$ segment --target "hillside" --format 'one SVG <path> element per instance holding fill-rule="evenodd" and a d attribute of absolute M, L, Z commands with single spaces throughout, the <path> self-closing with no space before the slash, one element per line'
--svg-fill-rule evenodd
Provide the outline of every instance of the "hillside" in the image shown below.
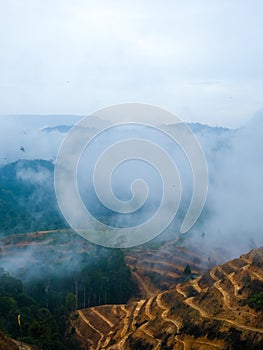
<path fill-rule="evenodd" d="M 19 348 L 14 342 L 13 340 L 8 337 L 0 330 L 0 350 L 18 350 Z"/>
<path fill-rule="evenodd" d="M 70 231 L 64 230 L 56 231 L 41 231 L 24 234 L 18 234 L 0 238 L 0 329 L 15 339 L 19 339 L 20 334 L 16 315 L 21 314 L 21 325 L 23 341 L 36 345 L 41 349 L 54 350 L 79 349 L 78 345 L 67 331 L 68 327 L 68 319 L 71 312 L 77 308 L 91 307 L 95 305 L 119 303 L 125 303 L 133 296 L 139 295 L 136 284 L 133 282 L 130 270 L 125 264 L 124 255 L 121 250 L 109 250 L 92 244 Z"/>
<path fill-rule="evenodd" d="M 67 227 L 63 218 L 59 211 L 57 206 L 54 188 L 53 179 L 54 164 L 52 162 L 43 160 L 19 160 L 19 161 L 8 164 L 0 168 L 0 236 L 40 230 L 57 229 L 63 227 Z"/>
<path fill-rule="evenodd" d="M 222 265 L 216 266 L 197 278 L 178 284 L 173 288 L 154 294 L 150 297 L 124 305 L 108 305 L 78 310 L 72 320 L 72 325 L 75 329 L 75 335 L 82 345 L 83 349 L 115 349 L 162 349 L 195 349 L 199 350 L 206 349 L 262 349 L 263 341 L 263 322 L 262 303 L 263 281 L 263 247 L 262 247 Z"/>
<path fill-rule="evenodd" d="M 125 259 L 126 263 L 130 268 L 134 278 L 139 285 L 142 297 L 146 298 L 159 291 L 163 291 L 170 288 L 176 284 L 184 281 L 187 276 L 184 271 L 187 265 L 189 266 L 193 275 L 197 276 L 202 274 L 210 267 L 220 264 L 223 260 L 224 253 L 222 249 L 220 251 L 211 249 L 208 251 L 202 247 L 198 247 L 191 243 L 191 237 L 182 236 L 177 235 L 174 239 L 168 239 L 164 241 L 158 241 L 158 239 L 148 243 L 142 247 L 130 249 L 125 251 Z"/>

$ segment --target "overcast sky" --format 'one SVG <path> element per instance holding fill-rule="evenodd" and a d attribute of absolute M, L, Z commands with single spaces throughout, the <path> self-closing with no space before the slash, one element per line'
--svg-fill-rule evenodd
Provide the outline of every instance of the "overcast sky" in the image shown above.
<path fill-rule="evenodd" d="M 43 0 L 0 0 L 0 114 L 77 114 L 85 115 L 111 104 L 127 102 L 143 102 L 161 106 L 186 121 L 237 127 L 243 124 L 263 107 L 263 0 L 257 0 L 148 0 L 133 1 Z"/>

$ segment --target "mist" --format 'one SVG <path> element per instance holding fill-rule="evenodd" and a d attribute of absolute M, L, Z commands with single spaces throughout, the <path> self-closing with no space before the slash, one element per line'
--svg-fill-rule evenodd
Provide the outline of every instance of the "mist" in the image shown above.
<path fill-rule="evenodd" d="M 263 142 L 262 138 L 263 128 L 263 113 L 259 113 L 248 124 L 232 133 L 225 146 L 216 152 L 211 152 L 211 147 L 208 156 L 210 179 L 210 183 L 206 208 L 206 214 L 201 225 L 200 230 L 206 233 L 205 243 L 202 239 L 202 244 L 206 244 L 208 249 L 211 247 L 223 247 L 228 253 L 229 258 L 238 256 L 253 248 L 258 247 L 263 245 L 262 219 L 263 211 L 262 203 L 263 187 L 262 179 L 263 177 Z M 199 240 L 195 236 L 197 245 Z"/>
<path fill-rule="evenodd" d="M 209 184 L 207 200 L 202 215 L 190 232 L 185 234 L 190 242 L 208 252 L 221 247 L 225 252 L 224 256 L 228 258 L 236 257 L 256 246 L 263 245 L 263 240 L 261 219 L 263 212 L 261 203 L 263 191 L 262 177 L 263 173 L 263 149 L 262 145 L 263 119 L 263 114 L 261 111 L 244 126 L 236 130 L 211 127 L 199 124 L 189 124 L 191 128 L 202 146 L 206 156 L 209 174 Z M 87 207 L 98 220 L 104 220 L 105 224 L 117 227 L 128 227 L 137 225 L 150 218 L 159 206 L 162 189 L 161 178 L 149 164 L 134 160 L 124 163 L 115 169 L 112 181 L 112 188 L 115 195 L 122 200 L 128 200 L 131 195 L 130 186 L 133 180 L 141 177 L 147 183 L 149 191 L 148 199 L 142 209 L 129 215 L 114 213 L 100 203 L 92 186 L 92 170 L 99 154 L 117 137 L 113 134 L 104 136 L 102 140 L 96 141 L 87 148 L 79 167 L 80 192 Z M 49 159 L 53 164 L 60 146 L 72 124 L 68 123 L 77 117 L 67 119 L 68 124 L 58 118 L 49 125 L 43 123 L 30 120 L 25 124 L 17 123 L 13 120 L 2 120 L 1 137 L 1 155 L 4 164 L 19 159 Z M 187 210 L 192 194 L 192 176 L 191 169 L 182 152 L 171 143 L 165 140 L 161 133 L 148 136 L 150 140 L 159 144 L 171 154 L 179 170 L 182 183 L 182 197 L 179 210 L 175 219 L 166 231 L 166 237 L 173 238 L 179 231 L 181 222 Z M 37 187 L 33 200 L 41 203 L 41 198 L 49 185 L 54 192 L 52 174 L 45 168 L 25 168 L 17 166 L 15 175 L 21 184 L 31 184 Z M 32 253 L 30 249 L 22 252 L 15 254 L 16 259 L 11 257 L 7 265 L 13 272 L 12 265 L 16 266 L 22 261 L 31 261 Z M 109 123 L 97 120 L 89 126 L 100 129 Z M 177 125 L 162 125 L 161 127 L 172 134 Z M 137 131 L 133 136 L 143 136 Z M 36 216 L 36 221 L 42 214 L 38 212 Z M 69 125 L 60 129 L 58 125 Z M 167 203 L 167 211 L 171 204 Z M 122 137 L 128 136 L 127 131 Z M 157 239 L 162 239 L 162 233 Z M 24 151 L 19 148 L 23 145 Z M 61 120 L 61 124 L 55 123 Z"/>

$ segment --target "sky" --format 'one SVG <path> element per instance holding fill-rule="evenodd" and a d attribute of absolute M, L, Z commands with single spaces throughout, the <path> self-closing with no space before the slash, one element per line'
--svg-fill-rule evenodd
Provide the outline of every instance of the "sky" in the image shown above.
<path fill-rule="evenodd" d="M 263 2 L 259 0 L 168 0 L 164 1 L 132 0 L 121 1 L 57 0 L 0 0 L 0 115 L 21 114 L 69 114 L 86 115 L 109 105 L 128 102 L 140 102 L 156 105 L 166 109 L 183 120 L 189 122 L 198 122 L 235 128 L 244 124 L 263 108 L 263 28 L 262 24 Z"/>

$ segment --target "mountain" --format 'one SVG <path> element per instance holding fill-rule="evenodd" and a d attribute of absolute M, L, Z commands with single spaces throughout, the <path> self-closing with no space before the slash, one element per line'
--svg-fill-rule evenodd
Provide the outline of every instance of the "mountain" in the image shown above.
<path fill-rule="evenodd" d="M 76 337 L 82 345 L 83 349 L 114 349 L 136 350 L 141 349 L 165 349 L 221 349 L 238 350 L 242 349 L 259 350 L 263 347 L 263 246 L 226 263 L 214 267 L 200 277 L 192 276 L 185 282 L 177 284 L 172 288 L 162 292 L 155 293 L 150 297 L 122 305 L 108 305 L 79 310 L 72 317 L 72 324 Z"/>
<path fill-rule="evenodd" d="M 230 132 L 233 130 L 231 129 L 217 126 L 215 127 L 204 124 L 198 123 L 188 123 L 187 125 L 189 126 L 194 133 L 203 132 L 210 132 L 214 134 L 221 134 L 225 133 Z"/>
<path fill-rule="evenodd" d="M 206 124 L 196 123 L 178 123 L 176 124 L 162 124 L 159 126 L 161 129 L 174 130 L 186 125 L 191 129 L 193 133 L 200 133 L 204 132 L 209 133 L 216 135 L 216 134 L 219 135 L 224 133 L 228 133 L 234 130 L 228 128 L 216 126 L 211 126 Z"/>
<path fill-rule="evenodd" d="M 72 128 L 72 124 L 71 126 L 67 125 L 57 125 L 59 126 L 51 127 L 46 127 L 41 130 L 42 132 L 51 133 L 49 132 L 54 132 L 56 131 L 61 133 L 65 133 L 70 132 L 68 131 Z"/>

